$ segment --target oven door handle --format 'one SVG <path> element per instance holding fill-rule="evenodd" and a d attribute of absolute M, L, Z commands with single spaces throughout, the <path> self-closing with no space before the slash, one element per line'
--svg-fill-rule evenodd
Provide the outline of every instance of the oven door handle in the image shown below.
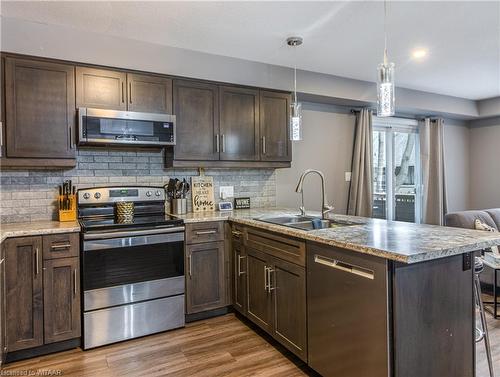
<path fill-rule="evenodd" d="M 184 242 L 184 233 L 169 233 L 167 234 L 158 234 L 139 236 L 132 237 L 112 238 L 97 240 L 85 240 L 83 243 L 83 252 L 91 252 L 101 250 L 123 248 L 146 245 L 165 244 L 169 243 Z"/>
<path fill-rule="evenodd" d="M 123 231 L 100 233 L 83 233 L 83 240 L 99 240 L 104 239 L 129 237 L 145 235 L 164 234 L 179 232 L 184 232 L 185 228 L 183 225 L 178 227 L 168 228 L 159 228 L 144 230 L 127 231 Z"/>

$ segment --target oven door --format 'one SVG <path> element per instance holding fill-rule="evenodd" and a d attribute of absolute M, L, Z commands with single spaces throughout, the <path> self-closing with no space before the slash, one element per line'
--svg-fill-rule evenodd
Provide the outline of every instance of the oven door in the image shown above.
<path fill-rule="evenodd" d="M 166 297 L 184 293 L 184 231 L 177 232 L 110 238 L 113 234 L 100 234 L 101 239 L 86 239 L 84 234 L 82 257 L 84 304 L 85 310 L 91 310 L 161 297 Z"/>

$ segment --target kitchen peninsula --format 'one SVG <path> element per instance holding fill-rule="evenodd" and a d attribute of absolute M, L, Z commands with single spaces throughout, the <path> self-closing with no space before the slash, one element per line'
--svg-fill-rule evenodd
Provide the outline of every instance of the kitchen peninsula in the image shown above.
<path fill-rule="evenodd" d="M 363 376 L 474 376 L 475 347 L 474 338 L 473 252 L 500 243 L 500 234 L 470 230 L 397 222 L 340 215 L 326 216 L 336 227 L 308 231 L 270 223 L 269 219 L 292 218 L 298 211 L 282 209 L 235 210 L 231 213 L 193 213 L 182 216 L 187 228 L 194 227 L 201 235 L 222 221 L 229 221 L 226 237 L 232 239 L 230 258 L 231 301 L 235 310 L 266 332 L 322 375 Z M 191 263 L 196 266 L 196 257 L 187 250 Z M 446 348 L 447 357 L 435 357 Z M 187 280 L 197 279 L 194 272 Z"/>

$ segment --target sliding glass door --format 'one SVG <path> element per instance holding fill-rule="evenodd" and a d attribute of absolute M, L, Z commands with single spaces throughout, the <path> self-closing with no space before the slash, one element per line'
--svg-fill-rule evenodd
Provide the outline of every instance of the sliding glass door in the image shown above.
<path fill-rule="evenodd" d="M 420 223 L 421 217 L 420 160 L 417 121 L 395 118 L 380 118 L 374 117 L 373 146 L 373 217 L 384 219 Z"/>

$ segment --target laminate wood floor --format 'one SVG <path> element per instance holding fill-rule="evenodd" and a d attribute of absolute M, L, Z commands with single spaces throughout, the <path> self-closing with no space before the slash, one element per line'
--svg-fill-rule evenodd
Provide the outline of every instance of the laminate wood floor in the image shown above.
<path fill-rule="evenodd" d="M 5 367 L 6 371 L 23 371 L 28 370 L 61 371 L 63 376 L 90 376 L 94 377 L 137 376 L 282 376 L 290 377 L 314 375 L 303 364 L 281 352 L 232 314 L 188 324 L 185 328 L 86 351 L 77 349 L 9 364 Z M 496 371 L 500 374 L 500 320 L 493 320 L 488 314 L 493 356 L 495 360 Z M 478 347 L 478 377 L 488 377 L 488 372 L 483 347 L 481 343 Z"/>

